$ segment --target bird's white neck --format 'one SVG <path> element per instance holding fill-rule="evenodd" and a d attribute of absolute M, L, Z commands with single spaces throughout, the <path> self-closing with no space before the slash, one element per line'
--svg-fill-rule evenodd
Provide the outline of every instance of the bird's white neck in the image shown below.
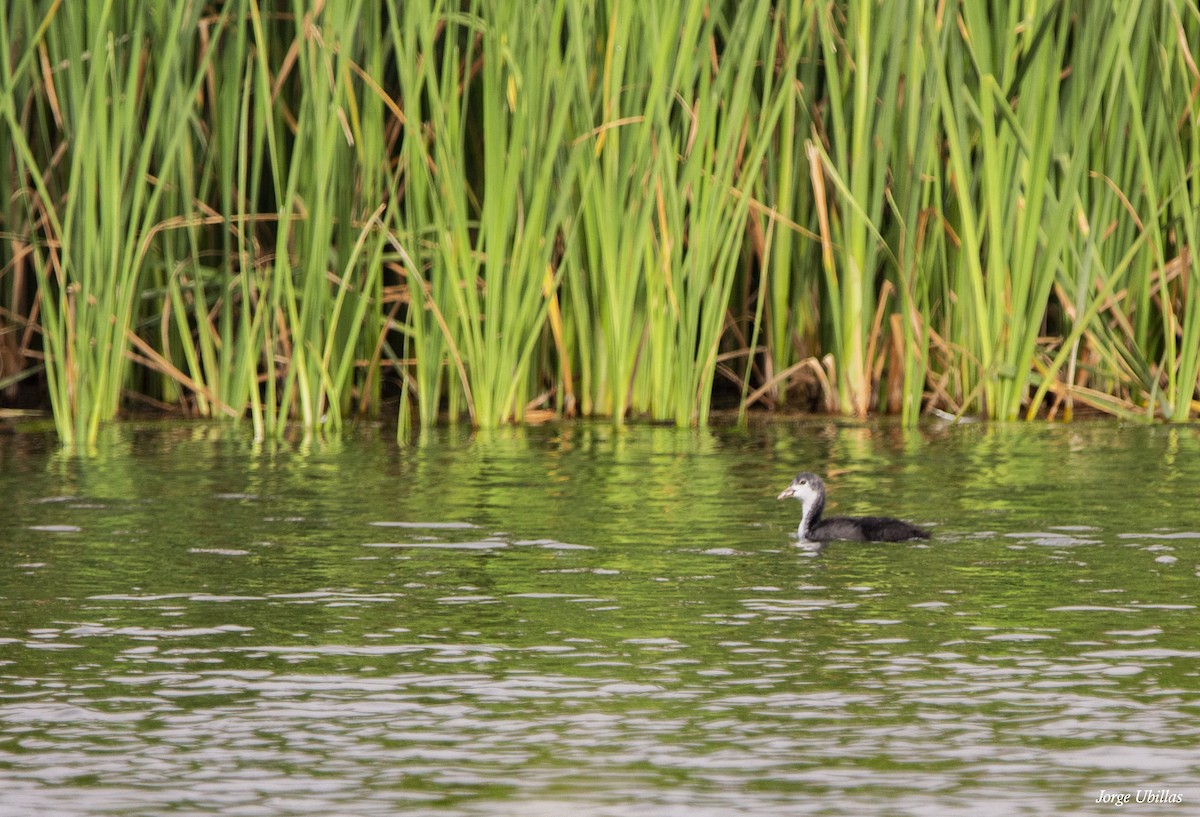
<path fill-rule="evenodd" d="M 818 508 L 818 498 L 814 495 L 801 496 L 802 508 L 802 516 L 797 531 L 799 541 L 801 544 L 814 542 L 808 536 Z"/>

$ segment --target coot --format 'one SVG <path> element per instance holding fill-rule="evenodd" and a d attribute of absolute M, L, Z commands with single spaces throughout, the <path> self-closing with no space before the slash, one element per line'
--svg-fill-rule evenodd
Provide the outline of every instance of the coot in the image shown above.
<path fill-rule="evenodd" d="M 892 542 L 916 539 L 930 539 L 929 532 L 902 520 L 886 517 L 837 517 L 821 519 L 826 493 L 823 481 L 814 473 L 803 472 L 779 495 L 777 499 L 794 498 L 802 502 L 803 514 L 798 529 L 800 543 L 810 543 L 841 540 Z"/>

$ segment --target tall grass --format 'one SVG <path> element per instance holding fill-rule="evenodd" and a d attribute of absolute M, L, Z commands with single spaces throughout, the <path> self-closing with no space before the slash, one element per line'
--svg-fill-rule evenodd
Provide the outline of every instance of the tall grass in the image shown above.
<path fill-rule="evenodd" d="M 481 0 L 175 3 L 42 0 L 5 6 L 0 16 L 0 399 L 34 403 L 42 385 L 64 443 L 86 446 L 123 407 L 141 404 L 250 420 L 257 437 L 332 433 L 399 400 L 400 430 L 461 418 L 484 427 L 558 414 L 706 424 L 715 398 L 732 407 L 785 406 L 865 414 L 896 411 L 912 424 L 928 409 L 998 418 L 1070 417 L 1085 408 L 1131 419 L 1189 420 L 1200 405 L 1200 263 L 1197 259 L 1200 140 L 1200 7 L 1184 0 L 1080 8 L 1060 0 L 923 3 L 916 0 L 665 0 L 659 3 Z"/>
<path fill-rule="evenodd" d="M 463 375 L 452 387 L 477 424 L 488 426 L 520 419 L 539 385 L 531 366 L 557 282 L 555 241 L 569 212 L 570 200 L 559 186 L 571 187 L 574 167 L 566 134 L 575 103 L 577 72 L 567 33 L 567 2 L 547 3 L 538 15 L 528 16 L 519 5 L 482 1 L 467 4 L 461 14 L 448 14 L 444 6 L 404 10 L 405 17 L 392 16 L 393 37 L 400 37 L 410 14 L 429 21 L 418 48 L 403 49 L 401 58 L 421 65 L 419 74 L 407 77 L 401 68 L 402 98 L 428 106 L 428 118 L 410 118 L 405 140 L 410 150 L 405 178 L 428 175 L 406 195 L 427 197 L 414 205 L 425 218 L 404 225 L 406 234 L 418 236 L 425 223 L 430 225 L 428 268 L 423 275 L 410 268 L 410 287 L 425 315 L 413 314 L 424 340 L 437 335 L 434 357 L 417 365 L 441 366 L 445 348 Z M 429 423 L 439 407 L 438 377 L 425 374 L 420 393 L 422 422 Z M 441 49 L 440 63 L 431 59 Z"/>
<path fill-rule="evenodd" d="M 708 414 L 721 336 L 743 245 L 750 204 L 780 115 L 793 98 L 790 81 L 797 51 L 785 52 L 785 62 L 776 69 L 774 46 L 788 42 L 790 18 L 778 14 L 772 22 L 767 4 L 730 5 L 727 14 L 695 3 L 616 4 L 603 36 L 604 70 L 584 138 L 589 149 L 580 156 L 580 238 L 570 259 L 569 304 L 579 330 L 571 339 L 581 373 L 584 413 L 598 410 L 620 421 L 628 412 L 683 424 L 702 423 Z"/>
<path fill-rule="evenodd" d="M 829 112 L 827 132 L 806 144 L 823 245 L 822 264 L 830 306 L 832 350 L 837 362 L 838 403 L 851 413 L 864 416 L 872 406 L 874 347 L 879 335 L 873 324 L 881 291 L 875 280 L 882 252 L 889 251 L 880 232 L 889 168 L 904 155 L 898 139 L 908 133 L 897 126 L 898 105 L 879 102 L 899 98 L 906 50 L 919 46 L 920 25 L 909 29 L 908 20 L 919 20 L 925 4 L 919 1 L 887 3 L 882 14 L 871 0 L 854 0 L 846 5 L 844 26 L 833 18 L 833 7 L 819 15 L 821 53 L 830 68 L 827 72 Z"/>
<path fill-rule="evenodd" d="M 205 65 L 191 33 L 196 27 L 200 4 L 181 2 L 152 14 L 131 6 L 93 0 L 51 8 L 52 20 L 35 17 L 30 6 L 17 6 L 27 29 L 39 31 L 46 95 L 35 97 L 37 108 L 19 110 L 12 93 L 3 94 L 2 112 L 12 144 L 9 160 L 33 189 L 20 190 L 22 221 L 39 225 L 50 240 L 21 242 L 27 248 L 38 291 L 49 400 L 64 443 L 94 442 L 101 422 L 115 417 L 128 376 L 127 335 L 131 330 L 141 290 L 140 275 L 151 229 L 158 220 L 164 179 L 174 171 L 173 158 L 192 115 L 186 102 L 193 98 Z M 35 69 L 32 47 L 15 60 L 8 50 L 9 26 L 6 20 L 0 33 L 5 88 L 15 87 L 17 76 Z M 17 114 L 40 117 L 47 130 L 23 128 Z M 155 61 L 143 64 L 145 42 L 156 41 Z M 151 169 L 159 148 L 165 161 Z"/>
<path fill-rule="evenodd" d="M 965 6 L 963 36 L 949 46 L 967 58 L 953 63 L 965 70 L 943 75 L 941 100 L 958 199 L 974 203 L 961 209 L 960 290 L 968 294 L 955 313 L 969 362 L 966 384 L 981 408 L 995 418 L 1014 419 L 1027 395 L 1028 375 L 1051 288 L 1070 234 L 1076 190 L 1087 167 L 1087 142 L 1079 137 L 1093 128 L 1112 57 L 1080 47 L 1073 67 L 1089 78 L 1087 83 L 1071 82 L 1064 97 L 1059 75 L 1071 35 L 1072 18 L 1066 5 L 1049 5 L 1039 17 L 1023 19 L 1021 5 L 1011 4 L 1000 36 L 976 6 Z M 1054 112 L 1054 128 L 1042 121 L 1047 112 Z M 1096 42 L 1084 29 L 1081 44 Z"/>

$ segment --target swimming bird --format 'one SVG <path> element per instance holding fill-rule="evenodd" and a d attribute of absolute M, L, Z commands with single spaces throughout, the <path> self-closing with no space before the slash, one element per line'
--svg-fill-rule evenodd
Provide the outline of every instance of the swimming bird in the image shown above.
<path fill-rule="evenodd" d="M 800 543 L 814 543 L 835 540 L 874 541 L 894 542 L 915 539 L 930 539 L 930 533 L 903 520 L 886 517 L 834 517 L 822 520 L 821 515 L 824 508 L 826 493 L 823 481 L 815 473 L 803 472 L 779 495 L 777 499 L 796 498 L 802 503 L 803 513 L 798 529 Z"/>

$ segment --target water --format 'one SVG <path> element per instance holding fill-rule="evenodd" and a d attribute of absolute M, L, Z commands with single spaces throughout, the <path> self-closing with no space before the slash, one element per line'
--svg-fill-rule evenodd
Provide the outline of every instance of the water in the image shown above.
<path fill-rule="evenodd" d="M 40 435 L 0 438 L 0 815 L 594 815 L 965 814 L 1200 813 L 1200 646 L 1196 633 L 1200 558 L 1200 431 L 1193 427 L 1013 426 L 901 429 L 817 423 L 707 432 L 590 426 L 503 431 L 486 437 L 441 430 L 429 443 L 400 450 L 372 430 L 338 446 L 259 450 L 232 433 L 203 427 L 123 426 L 93 462 L 63 457 Z M 774 499 L 798 469 L 826 474 L 834 513 L 896 513 L 935 530 L 931 543 L 837 544 L 815 554 L 791 546 L 800 505 Z M 1129 796 L 1124 807 L 1096 799 Z"/>

